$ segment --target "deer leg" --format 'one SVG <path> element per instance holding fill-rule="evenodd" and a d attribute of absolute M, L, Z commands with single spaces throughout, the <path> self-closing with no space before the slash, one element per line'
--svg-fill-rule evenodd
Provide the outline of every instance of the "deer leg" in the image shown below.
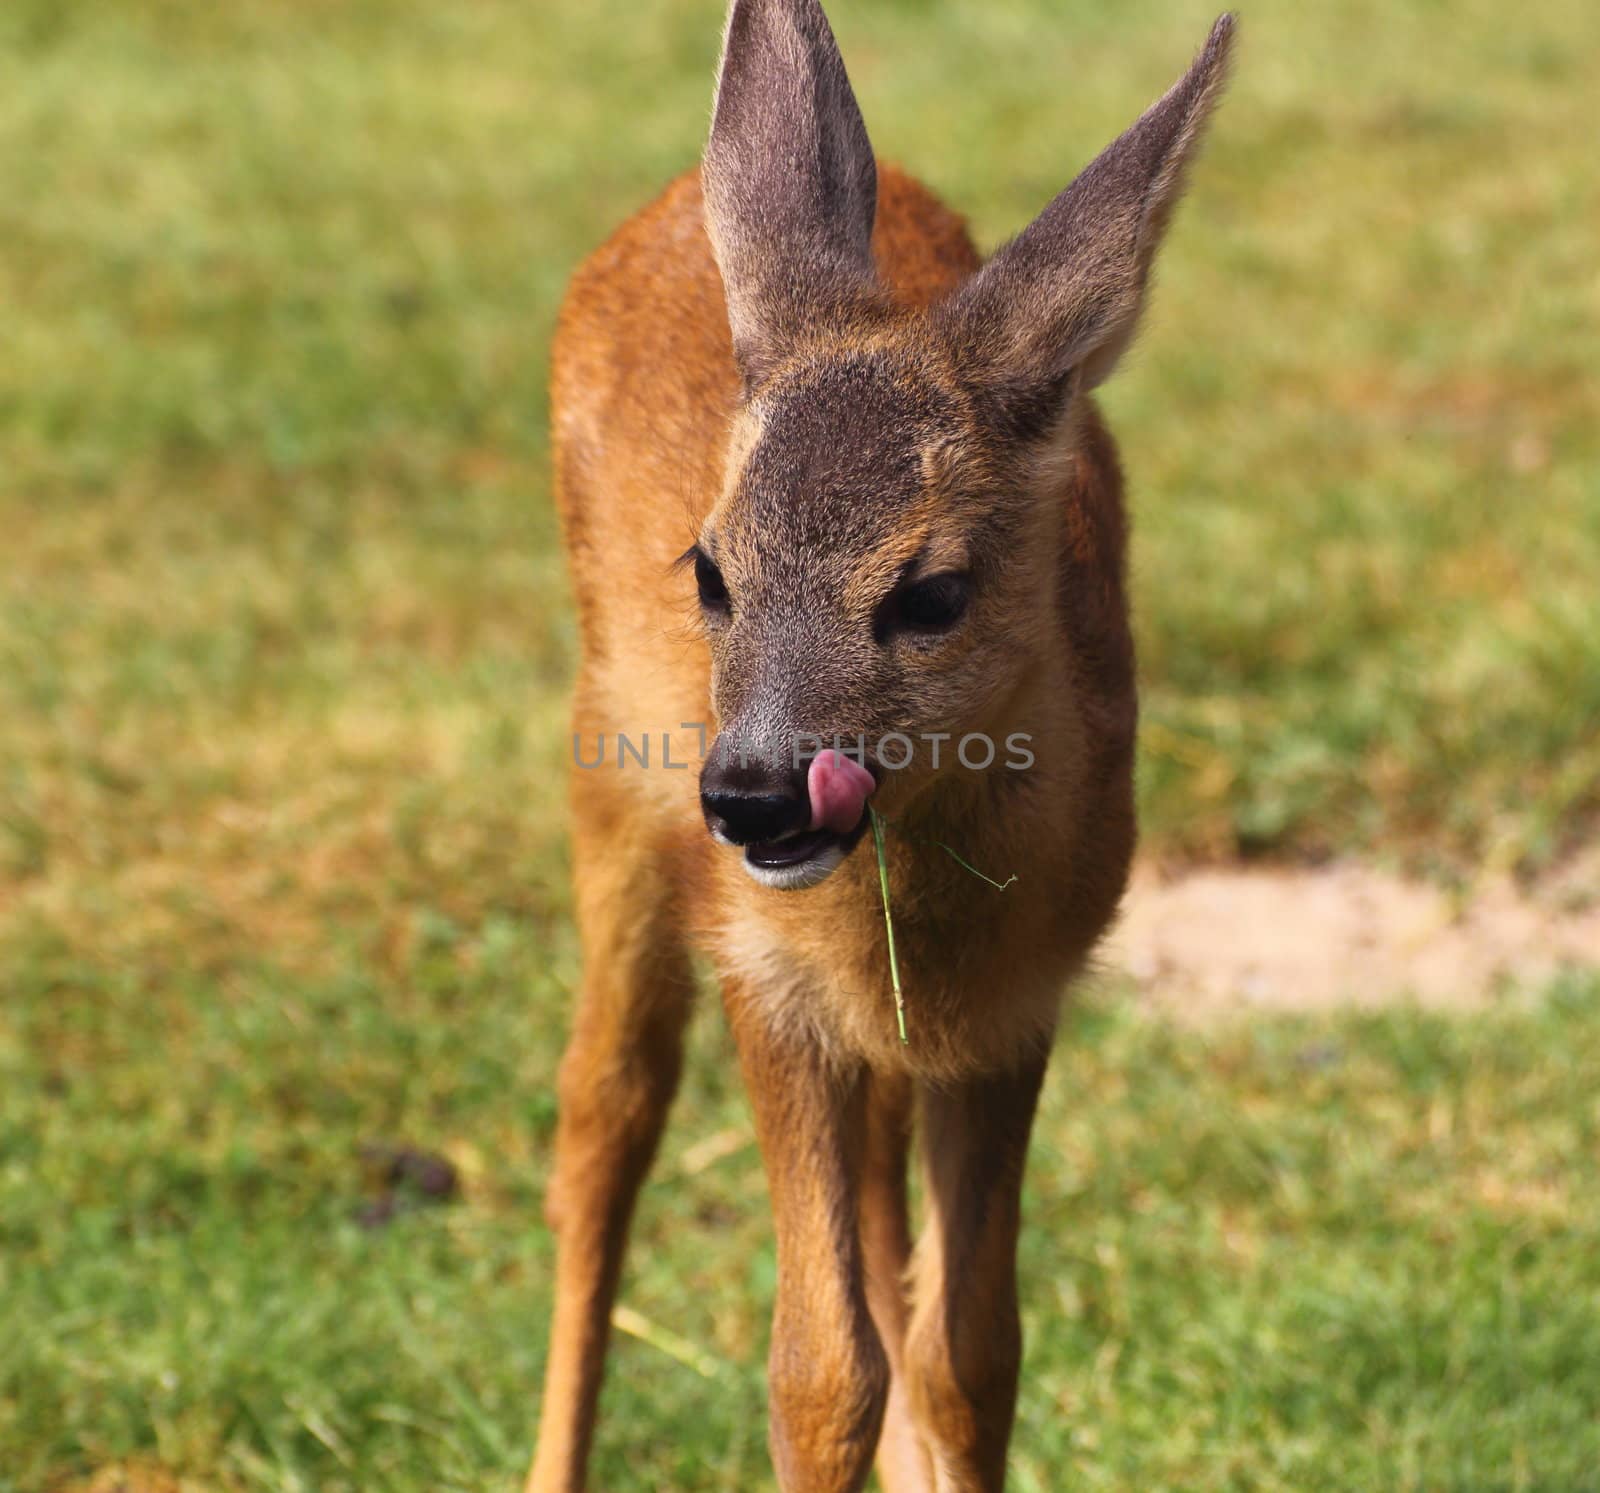
<path fill-rule="evenodd" d="M 574 797 L 577 912 L 586 963 L 574 1026 L 560 1069 L 555 1163 L 546 1198 L 546 1216 L 557 1234 L 554 1310 L 535 1458 L 526 1493 L 577 1493 L 582 1490 L 613 1308 L 634 1201 L 654 1154 L 678 1078 L 693 981 L 665 891 L 673 882 L 636 827 L 607 822 L 602 807 L 580 787 Z"/>
<path fill-rule="evenodd" d="M 910 1410 L 904 1374 L 904 1347 L 908 1315 L 907 1279 L 911 1254 L 906 1171 L 911 1129 L 912 1085 L 907 1078 L 873 1075 L 869 1089 L 860 1206 L 862 1247 L 867 1303 L 891 1366 L 890 1389 L 876 1457 L 878 1479 L 886 1493 L 929 1493 L 933 1487 L 930 1463 Z"/>
<path fill-rule="evenodd" d="M 758 997 L 732 983 L 724 989 L 771 1193 L 777 1248 L 778 1276 L 769 1361 L 769 1445 L 782 1493 L 853 1493 L 865 1484 L 879 1437 L 888 1392 L 889 1366 L 867 1303 L 859 1223 L 868 1082 L 864 1067 L 836 1065 L 809 1042 L 781 1037 L 766 1025 Z"/>
<path fill-rule="evenodd" d="M 1021 1188 L 1029 1136 L 1045 1064 L 1042 1056 L 1015 1072 L 921 1092 L 922 1143 L 929 1204 L 928 1224 L 917 1250 L 915 1308 L 905 1350 L 908 1391 L 918 1425 L 931 1451 L 938 1493 L 1000 1493 L 1005 1479 L 1007 1449 L 1014 1415 L 1021 1348 L 1015 1269 Z"/>

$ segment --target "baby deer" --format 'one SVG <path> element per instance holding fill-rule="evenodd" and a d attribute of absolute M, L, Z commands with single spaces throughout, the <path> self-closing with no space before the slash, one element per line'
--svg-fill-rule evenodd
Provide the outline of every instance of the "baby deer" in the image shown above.
<path fill-rule="evenodd" d="M 889 1493 L 1002 1488 L 1021 1348 L 1014 1261 L 1026 1149 L 1060 999 L 1115 914 L 1133 850 L 1134 671 L 1124 585 L 1125 519 L 1116 450 L 1090 398 L 1133 337 L 1155 255 L 1225 77 L 1234 23 L 1224 15 L 1189 71 L 1013 240 L 982 265 L 960 220 L 912 178 L 876 163 L 831 30 L 816 0 L 733 0 L 704 162 L 622 227 L 574 276 L 555 338 L 552 403 L 557 492 L 581 623 L 572 786 L 575 897 L 586 968 L 559 1086 L 560 1118 L 547 1213 L 559 1237 L 554 1316 L 531 1493 L 581 1489 L 629 1219 L 678 1079 L 695 947 L 718 973 L 769 1181 L 779 1262 L 769 1365 L 770 1447 L 781 1488 L 816 1493 L 860 1489 L 874 1461 Z M 899 1033 L 868 798 L 882 822 L 907 1029 Z M 928 1216 L 914 1255 L 905 1193 L 912 1122 L 920 1132 Z M 979 869 L 1017 876 L 1003 895 L 980 884 L 943 846 Z"/>

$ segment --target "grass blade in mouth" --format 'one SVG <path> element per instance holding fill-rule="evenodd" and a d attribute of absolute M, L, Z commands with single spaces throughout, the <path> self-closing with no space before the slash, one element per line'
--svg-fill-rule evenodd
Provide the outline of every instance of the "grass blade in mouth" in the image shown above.
<path fill-rule="evenodd" d="M 890 900 L 884 835 L 880 815 L 868 806 L 876 851 L 889 959 L 899 1038 L 903 1045 L 908 1045 L 903 993 L 899 973 Z"/>

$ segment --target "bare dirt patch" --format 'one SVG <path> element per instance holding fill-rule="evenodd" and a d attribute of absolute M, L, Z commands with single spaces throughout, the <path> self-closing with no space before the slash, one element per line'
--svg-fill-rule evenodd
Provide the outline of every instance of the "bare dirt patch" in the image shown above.
<path fill-rule="evenodd" d="M 1126 900 L 1122 922 L 1105 949 L 1105 965 L 1130 977 L 1143 997 L 1162 1009 L 1200 1016 L 1244 1008 L 1312 1010 L 1341 1005 L 1371 1006 L 1406 1000 L 1436 1008 L 1479 1007 L 1510 987 L 1538 986 L 1569 968 L 1600 968 L 1600 845 L 1530 885 L 1497 876 L 1460 893 L 1354 862 L 1307 868 L 1207 867 L 1166 874 L 1152 866 L 1139 867 Z"/>

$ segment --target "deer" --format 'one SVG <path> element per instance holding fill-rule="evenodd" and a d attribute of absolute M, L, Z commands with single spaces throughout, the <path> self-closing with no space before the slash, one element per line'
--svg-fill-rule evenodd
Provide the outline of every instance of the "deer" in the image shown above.
<path fill-rule="evenodd" d="M 1118 451 L 1093 399 L 1135 335 L 1161 243 L 1227 75 L 1235 21 L 1223 14 L 1188 70 L 1016 237 L 982 261 L 961 218 L 910 175 L 876 160 L 834 36 L 818 0 L 732 0 L 704 156 L 576 269 L 558 317 L 551 358 L 554 488 L 580 629 L 573 739 L 657 732 L 666 750 L 653 763 L 575 761 L 570 782 L 573 889 L 583 974 L 557 1084 L 557 1122 L 545 1213 L 556 1238 L 553 1311 L 529 1493 L 582 1489 L 629 1223 L 678 1083 L 698 961 L 716 976 L 768 1184 L 778 1266 L 767 1369 L 769 1453 L 783 1493 L 847 1493 L 876 1472 L 887 1493 L 993 1493 L 1004 1486 L 1022 1349 L 1016 1264 L 1029 1136 L 1060 1012 L 1117 911 L 1133 856 L 1136 686 L 1125 573 L 1127 526 Z M 914 1242 L 907 1190 L 914 1141 L 923 1180 L 923 1220 Z M 969 738 L 1023 747 L 975 771 Z M 1014 875 L 1003 894 L 981 886 L 947 849 L 974 868 Z M 884 827 L 881 882 L 868 821 Z M 905 1039 L 890 990 L 903 973 Z"/>

